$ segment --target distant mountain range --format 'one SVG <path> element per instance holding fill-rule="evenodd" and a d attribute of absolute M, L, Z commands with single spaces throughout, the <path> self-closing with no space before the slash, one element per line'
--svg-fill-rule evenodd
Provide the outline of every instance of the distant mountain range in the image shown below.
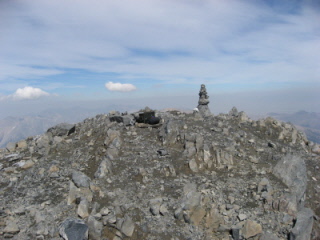
<path fill-rule="evenodd" d="M 86 118 L 94 116 L 98 114 L 106 113 L 112 110 L 116 109 L 120 111 L 124 111 L 124 107 L 119 106 L 115 106 L 109 105 L 109 106 L 92 109 L 79 107 L 75 107 L 66 109 L 52 109 L 44 111 L 38 114 L 31 115 L 19 117 L 14 117 L 10 116 L 0 120 L 0 148 L 6 147 L 7 143 L 12 142 L 16 142 L 20 140 L 25 139 L 30 136 L 38 135 L 43 133 L 49 128 L 63 122 L 72 123 L 76 123 L 81 121 Z"/>
<path fill-rule="evenodd" d="M 53 109 L 44 111 L 37 115 L 33 115 L 20 117 L 7 117 L 1 120 L 0 121 L 0 148 L 5 147 L 10 142 L 16 142 L 31 136 L 33 136 L 44 133 L 47 129 L 62 122 L 75 123 L 79 122 L 88 117 L 91 117 L 100 113 L 106 113 L 112 110 L 116 109 L 120 111 L 125 111 L 125 107 L 109 106 L 108 107 L 93 109 L 88 109 L 79 107 L 67 109 Z M 290 122 L 305 132 L 309 140 L 320 144 L 320 113 L 308 112 L 304 111 L 300 111 L 292 114 L 274 113 L 270 113 L 266 115 L 285 122 Z"/>
<path fill-rule="evenodd" d="M 269 113 L 268 115 L 274 118 L 282 121 L 289 122 L 295 125 L 306 133 L 307 137 L 309 140 L 320 144 L 320 113 L 301 111 L 292 114 L 276 113 Z"/>

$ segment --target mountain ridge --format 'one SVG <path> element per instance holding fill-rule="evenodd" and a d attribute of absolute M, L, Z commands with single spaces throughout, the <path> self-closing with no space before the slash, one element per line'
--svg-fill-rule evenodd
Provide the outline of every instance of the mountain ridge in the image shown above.
<path fill-rule="evenodd" d="M 320 235 L 319 221 L 314 219 L 314 215 L 320 215 L 318 191 L 319 148 L 317 144 L 312 144 L 291 124 L 281 122 L 273 118 L 252 120 L 244 113 L 234 108 L 227 114 L 212 115 L 203 117 L 199 112 L 187 113 L 176 111 L 161 112 L 148 109 L 130 114 L 115 112 L 98 115 L 75 124 L 57 125 L 40 136 L 30 137 L 0 151 L 0 183 L 3 206 L 2 216 L 4 224 L 0 225 L 0 234 L 7 238 L 18 239 L 73 239 L 72 226 L 78 229 L 77 236 L 86 239 L 181 239 L 301 239 L 317 239 Z M 162 119 L 159 124 L 138 121 L 145 114 Z"/>

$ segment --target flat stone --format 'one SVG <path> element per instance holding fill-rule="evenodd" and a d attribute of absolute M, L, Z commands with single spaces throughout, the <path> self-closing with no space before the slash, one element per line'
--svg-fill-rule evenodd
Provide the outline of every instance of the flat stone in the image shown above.
<path fill-rule="evenodd" d="M 10 233 L 14 234 L 20 231 L 19 227 L 18 226 L 15 221 L 9 220 L 8 222 L 7 220 L 6 226 L 3 231 L 5 233 Z"/>
<path fill-rule="evenodd" d="M 239 214 L 238 217 L 239 220 L 242 221 L 246 219 L 247 219 L 247 215 L 243 214 Z"/>
<path fill-rule="evenodd" d="M 23 165 L 20 167 L 23 169 L 28 169 L 32 167 L 35 163 L 31 160 L 26 160 L 28 161 L 25 161 Z"/>

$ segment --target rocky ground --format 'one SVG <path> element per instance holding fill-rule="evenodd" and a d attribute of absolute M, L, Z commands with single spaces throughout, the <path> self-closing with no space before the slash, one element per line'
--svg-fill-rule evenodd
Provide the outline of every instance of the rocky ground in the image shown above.
<path fill-rule="evenodd" d="M 0 151 L 0 239 L 105 239 L 113 240 L 126 239 L 166 239 L 171 240 L 194 239 L 252 239 L 256 240 L 299 239 L 320 239 L 320 200 L 319 196 L 320 188 L 320 147 L 310 141 L 291 124 L 281 122 L 271 118 L 255 121 L 248 118 L 244 112 L 239 112 L 234 108 L 227 114 L 203 117 L 198 113 L 188 114 L 176 111 L 155 113 L 161 120 L 159 124 L 134 123 L 137 114 L 121 115 L 116 112 L 87 119 L 75 125 L 62 124 L 48 130 L 46 134 L 10 144 Z"/>

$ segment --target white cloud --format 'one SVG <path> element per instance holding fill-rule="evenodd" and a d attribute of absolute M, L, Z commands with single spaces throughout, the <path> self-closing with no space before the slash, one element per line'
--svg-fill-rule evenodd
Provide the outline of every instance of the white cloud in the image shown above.
<path fill-rule="evenodd" d="M 126 84 L 118 83 L 109 82 L 105 84 L 105 87 L 110 91 L 127 92 L 133 91 L 137 89 L 136 88 L 134 85 L 130 84 Z"/>
<path fill-rule="evenodd" d="M 15 93 L 10 96 L 14 99 L 21 100 L 31 99 L 35 99 L 46 96 L 49 96 L 50 94 L 44 91 L 39 88 L 29 87 L 26 87 L 22 88 L 18 88 Z"/>

